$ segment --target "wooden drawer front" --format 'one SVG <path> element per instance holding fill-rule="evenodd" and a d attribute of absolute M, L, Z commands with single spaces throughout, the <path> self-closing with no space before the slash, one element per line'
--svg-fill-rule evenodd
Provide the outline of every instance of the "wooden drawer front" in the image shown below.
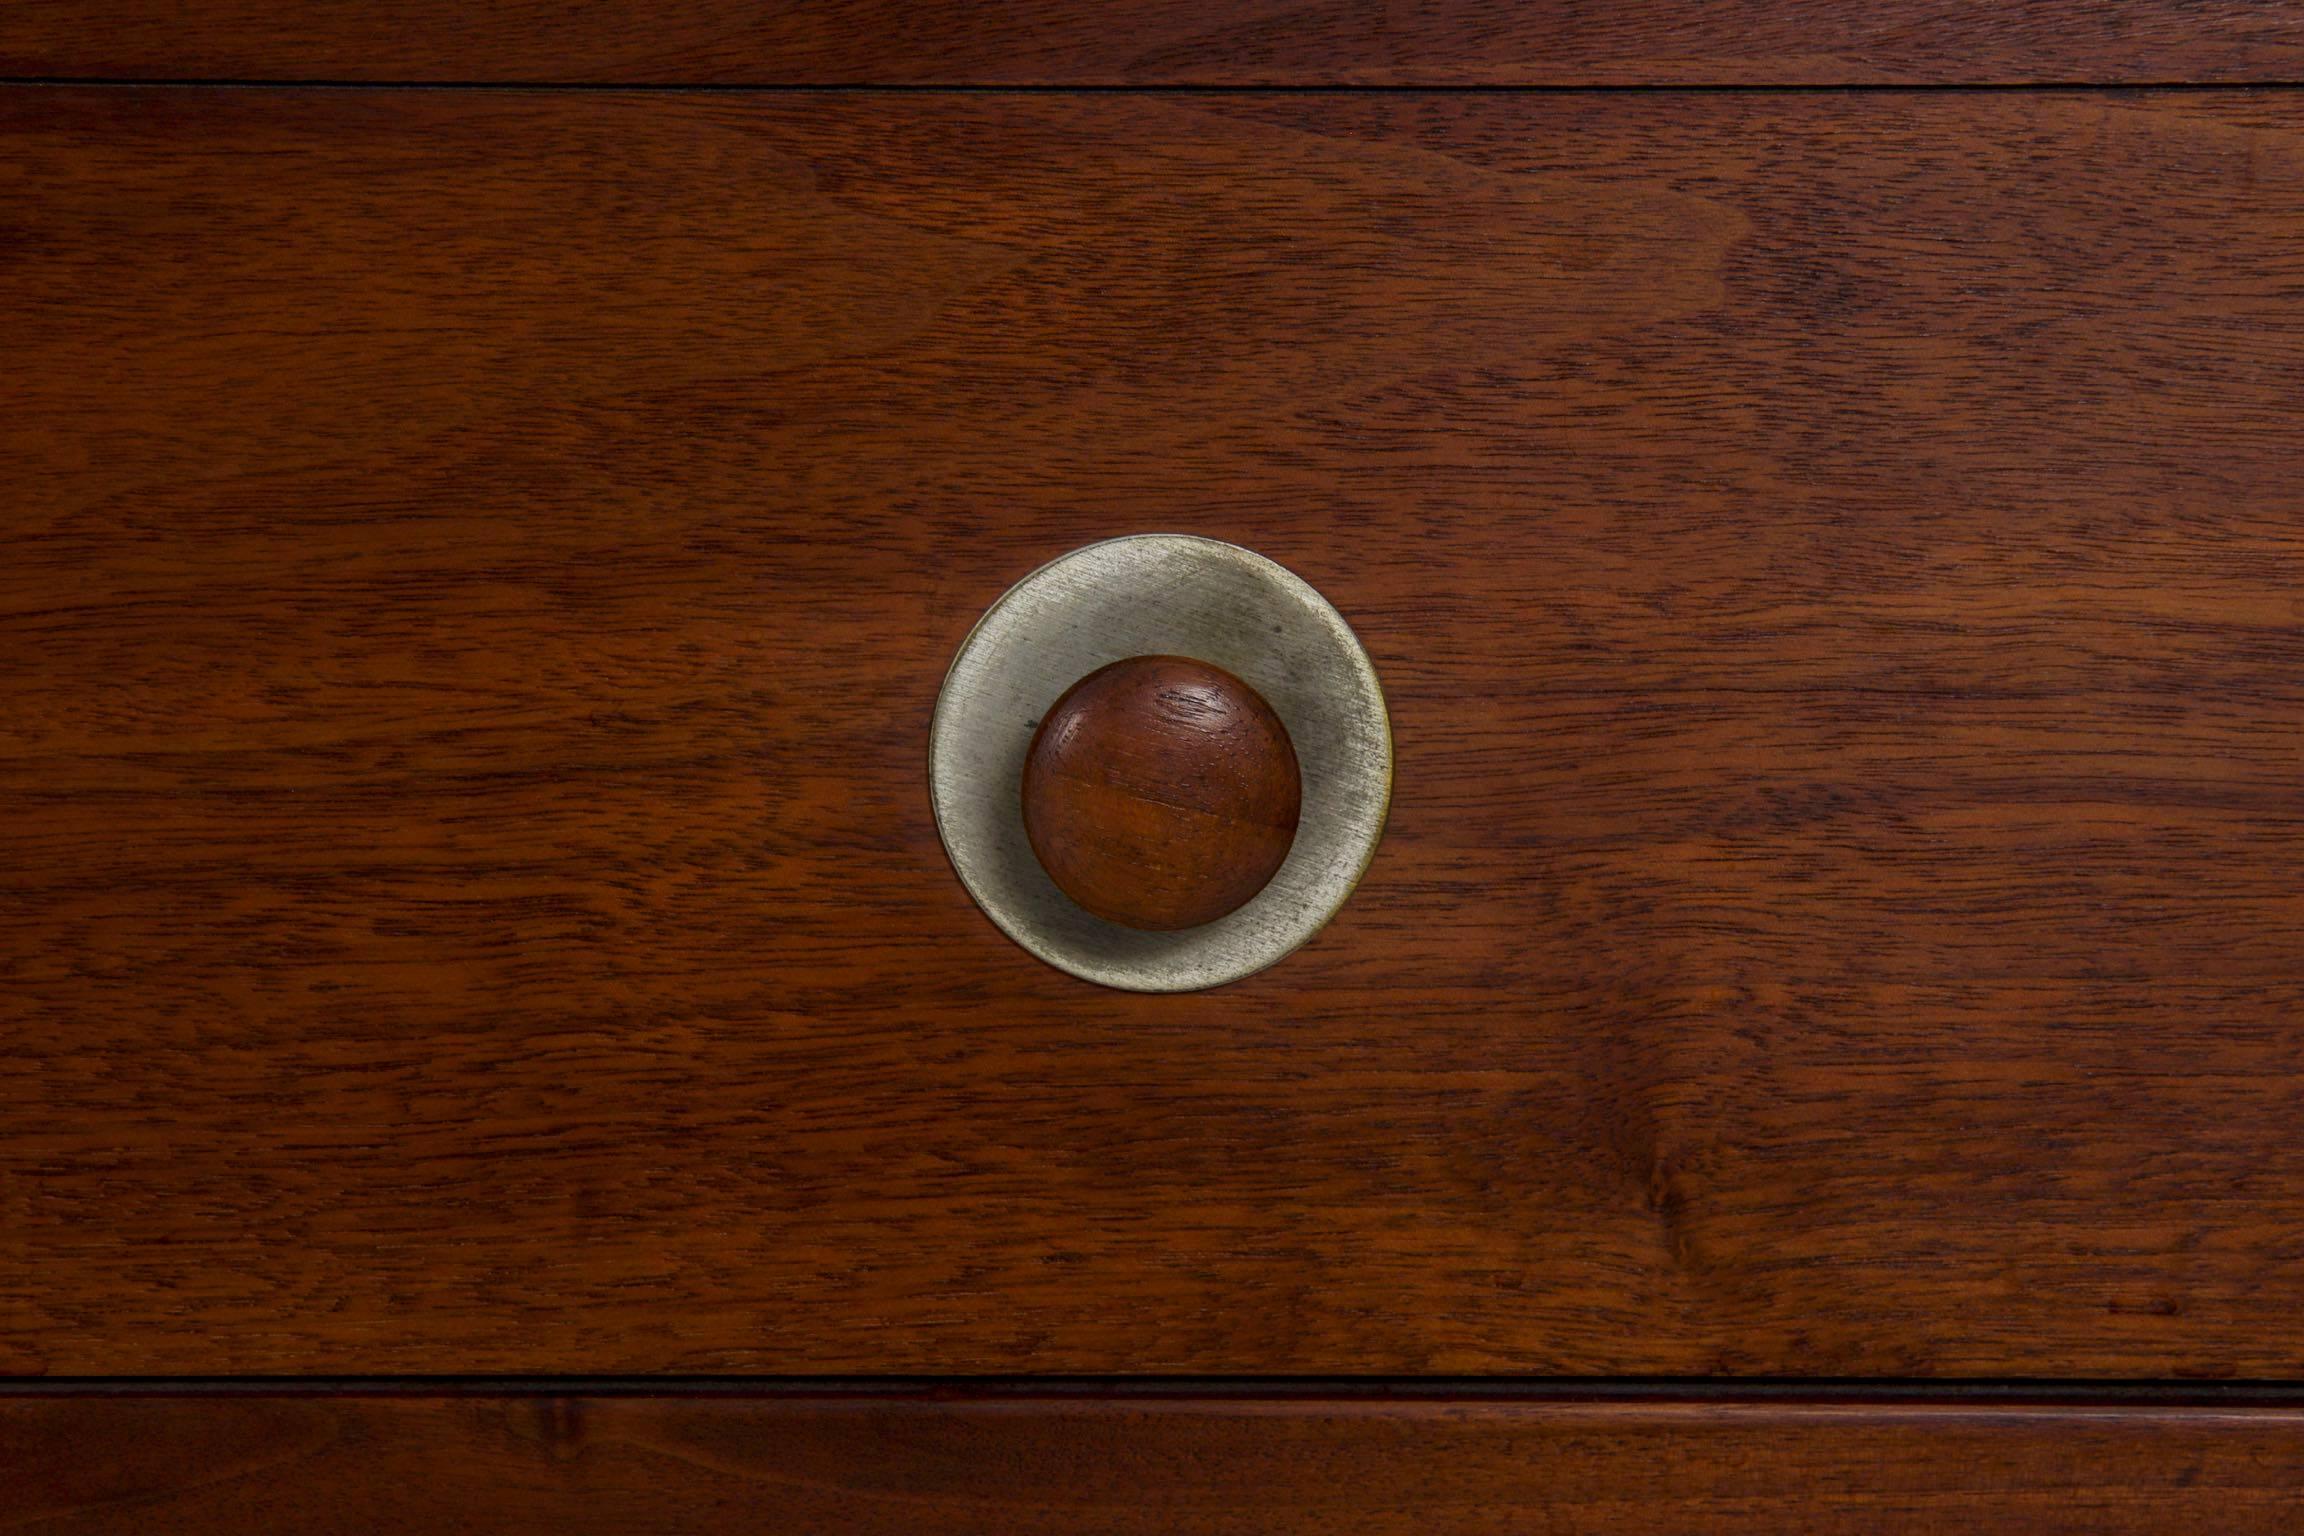
<path fill-rule="evenodd" d="M 1983 1536 L 2112 1536 L 2206 1529 L 2228 1536 L 2293 1532 L 2304 1513 L 2304 1416 L 2294 1408 L 1804 1404 L 1780 1402 L 871 1397 L 826 1398 L 501 1396 L 267 1397 L 0 1400 L 0 1478 L 12 1474 L 12 1516 L 55 1536 L 296 1532 L 531 1530 L 626 1536 L 695 1531 L 986 1536 L 1246 1536 L 1497 1536 L 1535 1530 L 1571 1536 L 1932 1536 L 1950 1528 Z"/>
<path fill-rule="evenodd" d="M 2304 10 L 2293 0 L 2031 0 L 1989 6 L 1956 0 L 1643 0 L 1594 5 L 1568 0 L 1335 0 L 1103 0 L 664 0 L 642 7 L 616 0 L 396 0 L 390 5 L 276 3 L 262 0 L 14 0 L 0 11 L 0 73 L 20 78 L 859 85 L 1580 86 L 2291 82 L 2304 78 Z"/>
<path fill-rule="evenodd" d="M 20 88 L 4 91 L 0 628 L 0 1368 L 22 1373 L 698 1370 L 2253 1375 L 2304 1374 L 2304 490 L 2304 118 L 2281 92 L 1448 95 L 766 95 Z M 1392 828 L 1358 897 L 1308 950 L 1238 986 L 1172 998 L 1102 992 L 1029 961 L 970 906 L 939 850 L 922 780 L 927 713 L 953 646 L 1011 579 L 1086 540 L 1149 528 L 1236 539 L 1304 574 L 1351 618 L 1385 678 L 1399 753 Z"/>

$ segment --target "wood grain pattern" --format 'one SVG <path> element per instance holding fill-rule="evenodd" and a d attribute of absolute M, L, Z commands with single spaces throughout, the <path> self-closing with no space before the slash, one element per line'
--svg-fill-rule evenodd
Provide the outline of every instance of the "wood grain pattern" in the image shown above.
<path fill-rule="evenodd" d="M 0 485 L 0 1365 L 17 1372 L 816 1370 L 2304 1375 L 2304 488 L 2304 124 L 2292 95 L 786 99 L 28 88 L 2 94 Z M 984 605 L 1054 552 L 1147 527 L 1233 538 L 1296 569 L 1352 619 L 1385 678 L 1399 750 L 1391 830 L 1360 893 L 1318 941 L 1276 969 L 1207 995 L 1110 994 L 1038 966 L 982 920 L 941 857 L 922 780 L 927 717 L 948 657 Z"/>
<path fill-rule="evenodd" d="M 1264 698 L 1231 672 L 1191 658 L 1164 655 L 1132 657 L 1100 668 L 1074 685 L 1046 712 L 1026 756 L 1022 787 L 1023 822 L 1035 856 L 1058 887 L 1087 910 L 1114 923 L 1151 931 L 1175 931 L 1214 921 L 1236 910 L 1271 882 L 1291 848 L 1301 815 L 1301 772 L 1285 726 Z"/>
<path fill-rule="evenodd" d="M 1326 0 L 1008 0 L 671 0 L 640 7 L 623 0 L 317 0 L 198 0 L 13 0 L 0 10 L 0 72 L 15 78 L 204 79 L 748 84 L 1313 85 L 1569 85 L 2286 82 L 2304 79 L 2304 5 L 2295 0 L 1912 0 L 1460 0 Z"/>
<path fill-rule="evenodd" d="M 1024 1536 L 1228 1533 L 1459 1536 L 1539 1530 L 1564 1536 L 1734 1536 L 1739 1533 L 2140 1536 L 2144 1533 L 2290 1533 L 2304 1515 L 2304 1414 L 2295 1410 L 1659 1403 L 537 1398 L 0 1399 L 0 1527 L 72 1536 L 223 1533 L 532 1530 L 629 1536 L 702 1530 Z"/>

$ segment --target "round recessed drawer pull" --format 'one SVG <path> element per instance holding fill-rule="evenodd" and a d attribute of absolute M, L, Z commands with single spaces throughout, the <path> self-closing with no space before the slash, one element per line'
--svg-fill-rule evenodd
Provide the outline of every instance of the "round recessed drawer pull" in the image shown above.
<path fill-rule="evenodd" d="M 1374 853 L 1389 803 L 1392 741 L 1375 670 L 1347 624 L 1313 589 L 1272 561 L 1222 541 L 1179 535 L 1141 535 L 1084 546 L 1033 572 L 992 605 L 960 647 L 938 701 L 931 732 L 931 793 L 939 831 L 963 885 L 1000 928 L 1031 953 L 1072 974 L 1120 989 L 1176 992 L 1217 985 L 1270 965 L 1309 939 L 1341 907 Z"/>

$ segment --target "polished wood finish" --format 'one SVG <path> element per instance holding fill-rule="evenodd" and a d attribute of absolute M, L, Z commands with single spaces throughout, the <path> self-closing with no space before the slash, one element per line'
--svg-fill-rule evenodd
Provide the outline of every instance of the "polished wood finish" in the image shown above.
<path fill-rule="evenodd" d="M 2304 1517 L 2304 1414 L 2296 1410 L 1669 1402 L 740 1398 L 281 1397 L 0 1400 L 0 1475 L 9 1521 L 54 1536 L 239 1536 L 250 1531 L 430 1533 L 514 1529 L 629 1536 L 696 1531 L 986 1536 L 1256 1533 L 1260 1536 L 1467 1536 L 1538 1531 L 1568 1536 L 1893 1536 L 1958 1530 L 1971 1536 L 2110 1536 L 2207 1531 L 2226 1536 L 2293 1532 Z"/>
<path fill-rule="evenodd" d="M 2304 117 L 2289 93 L 1366 97 L 837 97 L 43 89 L 3 93 L 0 425 L 0 1368 L 23 1373 L 732 1370 L 2304 1375 L 2304 507 Z M 1384 676 L 1398 747 L 1391 829 L 1355 900 L 1305 951 L 1240 985 L 1181 997 L 1104 992 L 1033 962 L 973 908 L 940 853 L 923 782 L 927 721 L 947 660 L 986 603 L 1054 553 L 1145 528 L 1237 539 L 1303 574 L 1350 618 Z"/>
<path fill-rule="evenodd" d="M 1174 931 L 1209 923 L 1236 910 L 1270 883 L 1293 843 L 1301 808 L 1301 774 L 1286 727 L 1262 696 L 1233 674 L 1205 662 L 1178 656 L 1142 656 L 1113 663 L 1083 678 L 1049 709 L 1027 753 L 1022 790 L 1023 820 L 1033 851 L 1056 885 L 1088 911 L 1111 922 L 1152 931 Z"/>
<path fill-rule="evenodd" d="M 740 0 L 397 0 L 392 5 L 224 0 L 12 0 L 0 10 L 0 72 L 17 77 L 749 84 L 1316 85 L 1697 85 L 2270 82 L 2304 80 L 2304 5 L 2294 0 L 1839 0 L 1618 0 L 1604 5 L 1561 0 L 1345 0 L 1313 6 L 1290 0 Z"/>

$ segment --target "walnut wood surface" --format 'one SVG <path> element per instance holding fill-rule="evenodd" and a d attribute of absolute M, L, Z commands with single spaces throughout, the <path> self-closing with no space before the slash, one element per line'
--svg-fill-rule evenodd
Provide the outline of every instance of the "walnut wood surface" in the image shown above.
<path fill-rule="evenodd" d="M 1137 929 L 1176 931 L 1214 921 L 1237 909 L 1267 885 L 1288 855 L 1301 814 L 1301 777 L 1290 737 L 1275 711 L 1253 688 L 1221 668 L 1183 656 L 1141 656 L 1113 663 L 1080 680 L 1048 710 L 1027 753 L 1022 786 L 1023 821 L 1035 855 L 1059 888 L 1094 915 Z"/>
<path fill-rule="evenodd" d="M 1035 0 L 989 5 L 973 0 L 501 0 L 196 0 L 12 0 L 0 10 L 0 72 L 14 77 L 732 84 L 1013 84 L 1554 85 L 2283 82 L 2304 79 L 2304 5 L 2297 0 L 1773 0 L 1330 0 Z"/>
<path fill-rule="evenodd" d="M 0 1366 L 15 1372 L 898 1370 L 2304 1375 L 2304 553 L 2304 119 L 2292 94 L 778 98 L 20 88 L 2 95 L 0 519 Z M 1390 831 L 1355 901 L 1289 962 L 1217 993 L 1124 996 L 1049 971 L 995 933 L 951 878 L 929 817 L 922 744 L 943 668 L 982 607 L 1055 552 L 1144 528 L 1238 539 L 1311 579 L 1355 625 L 1385 678 L 1399 753 Z"/>
<path fill-rule="evenodd" d="M 1070 1536 L 1080 1533 L 1464 1536 L 1542 1531 L 1562 1536 L 1839 1536 L 1960 1533 L 2093 1536 L 2293 1533 L 2304 1512 L 2304 1415 L 2290 1409 L 1867 1406 L 1863 1404 L 805 1399 L 238 1397 L 222 1399 L 0 1399 L 0 1528 L 64 1536 L 241 1533 L 547 1531 L 625 1536 L 701 1531 Z"/>

